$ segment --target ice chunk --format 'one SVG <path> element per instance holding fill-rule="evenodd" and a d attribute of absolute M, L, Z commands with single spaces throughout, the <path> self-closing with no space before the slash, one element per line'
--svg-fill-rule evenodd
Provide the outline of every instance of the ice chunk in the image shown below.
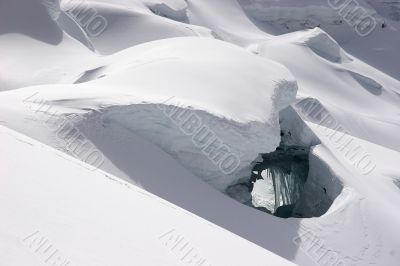
<path fill-rule="evenodd" d="M 264 179 L 260 179 L 255 182 L 254 185 L 252 193 L 252 204 L 256 207 L 263 207 L 270 211 L 272 213 L 274 213 L 276 209 L 275 194 L 275 190 L 273 182 L 273 178 L 268 170 L 264 170 L 261 175 L 265 178 Z"/>

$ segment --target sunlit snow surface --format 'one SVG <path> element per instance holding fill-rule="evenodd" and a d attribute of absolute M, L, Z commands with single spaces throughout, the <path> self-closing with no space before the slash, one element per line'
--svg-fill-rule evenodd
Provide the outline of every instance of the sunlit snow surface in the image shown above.
<path fill-rule="evenodd" d="M 400 211 L 399 169 L 400 155 L 400 48 L 399 0 L 359 0 L 350 6 L 359 5 L 376 23 L 376 28 L 366 36 L 360 36 L 338 11 L 329 6 L 330 1 L 305 0 L 0 0 L 0 203 L 0 265 L 43 265 L 50 254 L 35 249 L 42 238 L 59 251 L 60 263 L 75 265 L 228 265 L 369 265 L 398 266 L 400 259 Z M 308 170 L 273 164 L 257 172 L 254 165 L 263 161 L 262 156 L 273 153 L 280 144 L 307 148 Z M 237 165 L 228 172 L 215 149 L 221 142 L 230 158 L 238 158 Z M 208 129 L 214 141 L 211 146 L 196 140 L 194 129 Z M 284 219 L 270 215 L 288 207 L 295 218 Z M 178 250 L 171 243 L 180 237 L 186 239 Z M 184 257 L 188 249 L 196 251 Z M 184 123 L 189 116 L 193 124 Z M 96 161 L 87 154 L 98 156 Z M 252 190 L 249 181 L 254 181 Z"/>

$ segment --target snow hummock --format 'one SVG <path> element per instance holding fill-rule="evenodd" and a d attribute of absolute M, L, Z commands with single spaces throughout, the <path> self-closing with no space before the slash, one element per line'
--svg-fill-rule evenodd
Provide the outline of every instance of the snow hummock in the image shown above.
<path fill-rule="evenodd" d="M 0 245 L 6 252 L 4 261 L 9 265 L 33 265 L 42 263 L 21 240 L 38 231 L 77 265 L 139 264 L 144 265 L 177 265 L 176 254 L 157 246 L 157 236 L 172 229 L 189 240 L 203 258 L 213 265 L 287 265 L 286 260 L 274 256 L 272 252 L 299 265 L 311 265 L 334 260 L 337 265 L 380 265 L 397 266 L 399 261 L 400 217 L 397 210 L 400 201 L 398 164 L 400 160 L 399 123 L 400 90 L 398 1 L 357 1 L 378 23 L 369 36 L 359 36 L 326 1 L 312 0 L 217 0 L 87 0 L 71 14 L 67 1 L 21 0 L 2 0 L 0 6 L 0 69 L 1 172 L 2 221 Z M 319 217 L 281 219 L 239 203 L 219 192 L 235 188 L 241 202 L 249 201 L 249 192 L 235 185 L 248 180 L 259 154 L 272 153 L 280 142 L 310 147 L 308 175 L 300 202 L 293 212 L 309 210 L 304 217 Z M 170 118 L 171 110 L 197 116 L 221 138 L 242 159 L 235 173 L 224 174 L 194 144 L 178 122 Z M 67 120 L 74 130 L 82 132 L 88 144 L 105 156 L 100 170 L 92 172 L 88 165 L 65 154 L 73 155 L 61 138 L 47 126 L 48 120 L 56 124 Z M 90 34 L 84 20 L 75 14 L 88 8 L 107 20 L 107 26 L 100 34 Z M 217 229 L 194 215 L 199 216 L 225 229 Z M 324 257 L 318 257 L 318 251 L 324 252 Z"/>
<path fill-rule="evenodd" d="M 36 92 L 41 92 L 33 98 L 45 99 L 60 114 L 87 110 L 86 120 L 82 122 L 88 131 L 94 130 L 86 123 L 118 123 L 158 145 L 198 176 L 220 190 L 235 182 L 250 169 L 250 164 L 260 153 L 273 151 L 280 143 L 278 113 L 288 106 L 295 97 L 297 86 L 291 74 L 282 66 L 272 61 L 260 58 L 224 42 L 206 38 L 179 38 L 152 42 L 126 50 L 102 61 L 101 67 L 86 73 L 78 81 L 88 81 L 75 85 L 33 87 L 7 93 L 3 107 L 10 98 L 19 99 L 21 104 Z M 220 168 L 220 158 L 216 166 L 212 159 L 223 145 L 228 147 L 239 165 L 226 174 Z M 195 119 L 196 126 L 189 135 L 180 128 L 190 118 Z M 196 147 L 193 142 L 197 133 L 207 138 Z M 214 65 L 211 70 L 208 65 Z"/>

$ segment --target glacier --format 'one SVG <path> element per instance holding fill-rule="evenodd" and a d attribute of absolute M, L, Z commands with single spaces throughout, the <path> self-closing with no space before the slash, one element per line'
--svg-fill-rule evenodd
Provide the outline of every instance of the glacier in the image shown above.
<path fill-rule="evenodd" d="M 50 249 L 57 247 L 60 263 L 75 265 L 202 265 L 352 265 L 356 266 L 373 265 L 397 266 L 399 261 L 400 217 L 396 210 L 400 202 L 399 181 L 400 144 L 399 139 L 400 68 L 399 1 L 378 0 L 336 1 L 299 0 L 0 0 L 0 113 L 0 220 L 0 260 L 7 265 L 44 265 Z M 374 26 L 362 33 L 353 12 L 360 11 Z M 48 241 L 48 249 L 39 246 L 40 239 Z M 340 2 L 349 2 L 347 8 L 339 7 Z"/>

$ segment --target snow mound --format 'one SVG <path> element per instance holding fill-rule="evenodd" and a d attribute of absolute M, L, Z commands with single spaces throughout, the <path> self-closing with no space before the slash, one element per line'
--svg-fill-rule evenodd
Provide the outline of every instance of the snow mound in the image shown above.
<path fill-rule="evenodd" d="M 301 41 L 307 46 L 315 53 L 321 57 L 329 61 L 336 63 L 341 63 L 350 61 L 350 58 L 345 54 L 340 46 L 336 41 L 320 28 L 316 28 L 307 32 L 308 34 L 303 36 L 299 41 Z"/>
<path fill-rule="evenodd" d="M 78 41 L 62 30 L 55 20 L 56 18 L 63 19 L 64 17 L 63 13 L 57 13 L 58 7 L 57 2 L 51 1 L 42 2 L 41 0 L 5 0 L 1 2 L 0 15 L 0 49 L 4 52 L 0 61 L 0 69 L 8 69 L 9 74 L 0 76 L 0 91 L 3 91 L 33 85 L 55 83 L 70 83 L 78 77 L 80 72 L 89 67 L 96 56 Z M 81 40 L 84 41 L 83 34 Z"/>
<path fill-rule="evenodd" d="M 198 36 L 214 38 L 209 29 L 199 26 L 182 23 L 180 20 L 184 21 L 186 14 L 185 8 L 181 9 L 175 9 L 169 5 L 162 3 L 144 3 L 140 1 L 116 1 L 111 3 L 106 1 L 86 1 L 77 5 L 75 2 L 63 1 L 61 5 L 61 10 L 76 22 L 76 23 L 88 37 L 92 45 L 99 54 L 111 54 L 135 45 L 151 41 L 168 38 L 191 36 Z M 96 18 L 103 23 L 96 28 L 94 22 L 90 22 Z M 71 26 L 61 22 L 61 27 L 67 31 Z"/>
<path fill-rule="evenodd" d="M 152 42 L 131 48 L 104 59 L 97 68 L 84 72 L 76 85 L 33 87 L 11 92 L 3 98 L 5 106 L 10 97 L 24 99 L 40 90 L 38 97 L 42 97 L 61 114 L 88 113 L 85 120 L 78 127 L 84 126 L 87 131 L 96 131 L 96 125 L 121 124 L 132 132 L 140 135 L 158 145 L 188 169 L 216 188 L 222 191 L 249 172 L 253 160 L 261 153 L 272 152 L 280 143 L 279 112 L 290 104 L 296 96 L 297 85 L 292 75 L 282 66 L 272 61 L 254 55 L 233 45 L 207 38 L 176 38 Z"/>
<path fill-rule="evenodd" d="M 333 10 L 325 0 L 83 0 L 2 0 L 0 6 L 0 69 L 4 70 L 0 79 L 0 98 L 0 123 L 83 160 L 69 145 L 81 141 L 103 154 L 101 168 L 168 200 L 300 265 L 332 262 L 336 265 L 399 265 L 399 214 L 395 211 L 400 201 L 398 164 L 400 160 L 399 83 L 400 42 L 397 1 L 381 0 L 337 1 L 350 3 L 350 9 L 359 4 L 377 23 L 368 36 L 360 36 L 343 16 L 343 10 Z M 43 145 L 23 136 L 1 132 L 1 178 L 6 178 L 0 194 L 3 213 L 0 238 L 12 265 L 31 265 L 33 260 L 18 246 L 18 233 L 35 230 L 31 223 L 46 225 L 53 238 L 78 265 L 96 264 L 99 254 L 105 254 L 99 265 L 137 262 L 143 266 L 150 260 L 154 265 L 177 264 L 156 247 L 156 259 L 153 248 L 139 259 L 131 249 L 157 246 L 142 233 L 160 225 L 160 217 L 174 217 L 175 213 L 164 212 L 157 204 L 150 204 L 134 192 L 127 194 L 109 184 L 100 184 L 101 175 L 65 165 L 59 158 L 88 166 L 58 152 L 40 152 Z M 250 168 L 258 155 L 272 152 L 280 143 L 284 145 L 310 145 L 308 176 L 299 203 L 293 212 L 313 218 L 283 220 L 237 203 L 211 187 L 207 183 L 246 204 L 253 198 L 244 181 L 254 176 Z M 164 219 L 166 224 L 180 226 L 200 243 L 215 265 L 257 265 L 270 261 L 263 255 L 253 255 L 258 249 L 248 248 L 223 233 L 212 236 L 192 223 L 176 224 L 186 216 Z M 259 199 L 266 197 L 272 202 L 271 184 L 257 183 Z M 143 218 L 154 207 L 156 212 L 134 223 L 149 226 L 133 226 L 129 210 Z M 236 168 L 225 169 L 222 158 L 240 159 Z M 102 21 L 101 31 L 93 31 L 93 16 Z M 323 259 L 309 250 L 310 243 L 324 255 Z M 206 131 L 211 136 L 202 142 L 197 133 Z M 222 245 L 235 253 L 231 255 L 219 250 Z M 84 139 L 74 139 L 74 132 L 83 133 Z M 272 205 L 260 200 L 259 205 L 272 209 Z M 137 244 L 131 235 L 148 242 Z M 61 133 L 54 127 L 66 123 Z M 130 185 L 112 177 L 116 184 Z M 79 241 L 64 240 L 74 235 Z M 116 225 L 111 235 L 106 229 Z M 109 217 L 119 217 L 116 224 Z"/>

